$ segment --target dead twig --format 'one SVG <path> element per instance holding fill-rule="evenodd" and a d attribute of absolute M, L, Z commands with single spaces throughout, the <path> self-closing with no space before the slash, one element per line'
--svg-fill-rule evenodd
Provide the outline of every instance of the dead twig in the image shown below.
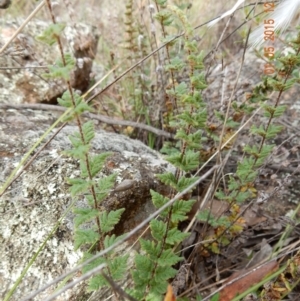
<path fill-rule="evenodd" d="M 120 120 L 106 116 L 98 114 L 87 113 L 83 113 L 82 116 L 85 117 L 103 122 L 107 124 L 125 126 L 130 126 L 136 128 L 142 129 L 155 134 L 159 136 L 165 137 L 169 139 L 173 139 L 174 135 L 163 130 L 158 129 L 148 125 L 136 122 L 124 120 Z M 19 105 L 11 104 L 0 104 L 0 109 L 6 109 L 10 108 L 17 109 L 23 109 L 44 110 L 48 110 L 64 112 L 66 111 L 66 108 L 59 106 L 50 105 L 44 104 L 17 104 Z"/>

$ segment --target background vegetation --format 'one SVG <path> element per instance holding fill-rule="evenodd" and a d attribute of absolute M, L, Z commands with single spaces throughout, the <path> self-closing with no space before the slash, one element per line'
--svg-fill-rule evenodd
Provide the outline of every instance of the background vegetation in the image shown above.
<path fill-rule="evenodd" d="M 238 59 L 242 65 L 247 48 L 246 41 L 250 25 L 261 24 L 262 18 L 254 18 L 250 5 L 238 11 L 230 24 L 225 20 L 211 29 L 203 25 L 225 9 L 220 2 L 208 4 L 201 0 L 188 3 L 180 1 L 95 1 L 65 1 L 60 5 L 46 1 L 45 8 L 34 18 L 51 19 L 48 31 L 36 38 L 55 47 L 60 45 L 64 27 L 55 25 L 62 23 L 90 22 L 101 34 L 94 62 L 94 75 L 90 85 L 103 78 L 100 84 L 90 92 L 90 98 L 78 95 L 71 87 L 69 73 L 75 63 L 72 56 L 62 51 L 59 63 L 46 75 L 65 80 L 68 90 L 56 101 L 70 111 L 63 121 L 76 120 L 79 130 L 70 138 L 73 148 L 64 153 L 80 162 L 80 176 L 75 179 L 67 179 L 74 202 L 75 225 L 74 248 L 84 250 L 82 273 L 93 272 L 87 289 L 96 291 L 103 287 L 111 287 L 115 295 L 132 300 L 174 300 L 173 289 L 179 300 L 233 300 L 240 299 L 251 292 L 260 300 L 279 300 L 298 290 L 299 274 L 299 254 L 296 241 L 292 240 L 290 249 L 284 249 L 285 243 L 298 223 L 297 217 L 298 207 L 294 206 L 288 222 L 277 240 L 268 242 L 272 252 L 263 255 L 265 262 L 254 260 L 257 265 L 247 265 L 260 252 L 255 250 L 243 258 L 247 263 L 240 274 L 232 274 L 241 282 L 226 279 L 233 271 L 233 266 L 220 274 L 217 263 L 212 261 L 224 260 L 224 255 L 252 223 L 244 214 L 255 202 L 259 202 L 262 191 L 260 180 L 267 164 L 272 165 L 276 150 L 276 138 L 281 137 L 284 127 L 281 122 L 288 105 L 282 102 L 284 93 L 299 82 L 299 35 L 286 36 L 288 41 L 277 47 L 274 56 L 267 58 L 257 52 L 265 61 L 274 64 L 274 74 L 264 76 L 262 69 L 256 71 L 262 76 L 257 85 L 239 95 L 235 94 L 241 72 L 236 68 L 236 85 L 221 86 L 226 80 L 225 67 Z M 151 189 L 152 200 L 159 216 L 149 221 L 150 237 L 142 237 L 139 241 L 140 246 L 128 273 L 129 256 L 115 252 L 115 246 L 125 239 L 125 235 L 117 236 L 111 232 L 119 221 L 124 209 L 99 212 L 98 208 L 115 182 L 115 175 L 98 180 L 97 176 L 109 154 L 90 155 L 90 144 L 94 136 L 93 122 L 82 123 L 81 114 L 90 110 L 121 120 L 135 121 L 168 132 L 172 138 L 167 139 L 133 126 L 105 128 L 141 140 L 150 147 L 160 151 L 176 169 L 175 174 L 165 173 L 156 177 L 169 188 L 164 195 Z M 37 5 L 36 1 L 15 1 L 11 7 L 2 13 L 3 24 L 11 18 L 28 15 Z M 218 65 L 225 78 L 215 88 L 227 92 L 231 97 L 215 97 L 209 87 Z M 88 208 L 76 207 L 76 198 L 83 193 L 88 201 Z M 288 159 L 294 168 L 299 163 L 297 144 L 296 152 L 290 151 Z M 183 269 L 187 270 L 185 286 L 180 287 L 175 283 Z M 197 264 L 206 271 L 201 283 L 195 275 Z M 234 168 L 227 170 L 229 158 L 234 161 Z M 284 52 L 285 43 L 289 43 L 291 51 Z M 224 205 L 224 210 L 214 212 L 214 205 L 220 208 Z M 235 1 L 227 1 L 226 6 L 230 9 Z M 169 282 L 174 286 L 166 294 Z M 276 175 L 282 176 L 279 166 Z M 222 279 L 228 282 L 221 288 Z M 291 170 L 292 175 L 296 174 L 297 168 Z M 188 240 L 193 234 L 198 239 Z M 121 285 L 130 279 L 130 285 Z M 253 22 L 244 22 L 252 17 Z"/>

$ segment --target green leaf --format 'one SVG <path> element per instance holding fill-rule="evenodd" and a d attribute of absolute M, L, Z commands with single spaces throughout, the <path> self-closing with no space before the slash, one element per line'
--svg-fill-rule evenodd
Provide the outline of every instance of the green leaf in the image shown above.
<path fill-rule="evenodd" d="M 190 236 L 190 233 L 184 233 L 177 229 L 177 228 L 173 228 L 169 230 L 168 233 L 167 237 L 166 242 L 171 245 L 174 245 L 181 242 L 185 239 Z"/>
<path fill-rule="evenodd" d="M 245 201 L 251 197 L 252 193 L 253 192 L 249 192 L 247 191 L 243 192 L 239 191 L 240 192 L 236 195 L 235 200 L 238 204 L 244 203 Z"/>
<path fill-rule="evenodd" d="M 74 221 L 75 227 L 77 227 L 86 222 L 88 222 L 99 216 L 99 210 L 94 209 L 90 208 L 81 208 L 75 207 L 73 210 L 74 214 L 76 214 Z"/>
<path fill-rule="evenodd" d="M 194 177 L 188 178 L 184 176 L 180 177 L 180 178 L 178 182 L 177 189 L 180 192 L 184 191 L 187 188 L 197 181 L 200 178 L 198 177 Z"/>
<path fill-rule="evenodd" d="M 191 79 L 191 83 L 194 88 L 199 90 L 203 90 L 207 88 L 207 83 L 206 85 L 205 79 L 203 74 L 199 74 L 197 75 L 191 76 L 190 81 Z"/>
<path fill-rule="evenodd" d="M 226 197 L 225 193 L 221 190 L 220 190 L 215 193 L 215 197 L 219 199 L 220 200 L 225 200 L 226 198 Z M 231 189 L 229 187 L 230 183 L 228 186 L 228 190 L 231 191 Z"/>
<path fill-rule="evenodd" d="M 170 199 L 151 189 L 150 192 L 152 197 L 152 201 L 155 207 L 158 209 L 160 208 L 167 203 Z M 167 212 L 166 210 L 165 213 Z"/>
<path fill-rule="evenodd" d="M 104 165 L 104 160 L 102 160 L 102 153 L 101 155 L 91 156 L 89 156 L 89 162 L 91 177 L 95 177 L 102 169 Z M 109 178 L 105 181 L 104 182 L 101 177 L 102 181 L 98 182 L 99 189 L 104 191 L 105 189 L 109 189 L 114 185 L 115 177 L 116 176 L 109 176 Z M 86 167 L 86 160 L 81 160 L 80 162 L 81 178 L 85 178 L 89 176 L 88 171 Z M 109 181 L 111 185 L 108 188 L 108 183 Z"/>
<path fill-rule="evenodd" d="M 179 200 L 174 202 L 172 210 L 172 214 L 171 218 L 172 222 L 176 224 L 177 223 L 183 221 L 187 219 L 187 214 L 191 211 L 192 207 L 195 202 L 195 200 L 189 200 L 187 201 L 183 200 Z"/>
<path fill-rule="evenodd" d="M 71 134 L 69 137 L 69 141 L 70 140 L 74 148 L 78 148 L 82 146 L 84 146 L 84 145 L 79 133 L 78 132 L 74 132 L 72 136 Z"/>
<path fill-rule="evenodd" d="M 166 65 L 165 68 L 166 71 L 179 71 L 185 66 L 185 62 L 180 58 L 176 57 L 171 59 L 171 63 Z"/>
<path fill-rule="evenodd" d="M 135 257 L 135 262 L 136 268 L 132 273 L 132 274 L 136 289 L 141 292 L 143 292 L 149 282 L 149 278 L 150 279 L 152 275 L 152 271 L 154 263 L 146 256 L 145 256 L 138 254 Z"/>
<path fill-rule="evenodd" d="M 166 292 L 168 284 L 169 283 L 165 280 L 166 281 L 158 281 L 155 279 L 150 281 L 150 291 L 147 297 L 146 296 L 146 301 L 159 301 L 163 300 L 162 297 Z"/>
<path fill-rule="evenodd" d="M 157 261 L 159 265 L 163 267 L 168 266 L 172 266 L 176 264 L 182 260 L 183 258 L 176 255 L 172 249 L 167 249 L 169 250 L 164 250 L 161 255 L 158 259 Z"/>
<path fill-rule="evenodd" d="M 106 152 L 107 153 L 102 153 L 98 155 L 90 157 L 90 162 L 91 176 L 93 177 L 99 173 L 103 167 L 105 162 L 108 157 L 112 155 L 112 153 Z"/>
<path fill-rule="evenodd" d="M 86 192 L 93 184 L 93 182 L 92 181 L 88 181 L 80 178 L 68 178 L 67 181 L 71 186 L 69 189 L 70 192 L 72 197 L 73 197 L 80 193 Z"/>
<path fill-rule="evenodd" d="M 102 287 L 109 286 L 109 284 L 105 278 L 101 275 L 96 275 L 89 279 L 88 286 L 88 291 L 96 291 L 102 288 Z"/>
<path fill-rule="evenodd" d="M 156 175 L 156 176 L 160 181 L 166 185 L 169 185 L 174 188 L 177 186 L 177 180 L 174 174 L 170 172 L 171 173 L 165 173 Z"/>
<path fill-rule="evenodd" d="M 269 144 L 271 145 L 265 144 L 262 147 L 262 148 L 260 152 L 260 158 L 265 158 L 270 155 L 275 146 L 275 144 Z"/>
<path fill-rule="evenodd" d="M 185 154 L 183 156 L 180 153 L 169 156 L 166 158 L 167 160 L 168 161 L 176 167 L 177 167 L 181 170 L 185 171 L 189 171 L 195 169 L 197 169 L 200 163 L 199 154 L 198 152 L 195 152 L 191 150 L 187 150 Z"/>
<path fill-rule="evenodd" d="M 156 19 L 162 24 L 166 26 L 170 25 L 173 21 L 171 12 L 167 10 L 163 9 L 159 11 L 154 17 Z"/>
<path fill-rule="evenodd" d="M 156 242 L 152 240 L 146 240 L 142 238 L 138 241 L 140 242 L 141 250 L 145 251 L 151 260 L 156 260 L 161 251 L 161 244 Z"/>
<path fill-rule="evenodd" d="M 279 126 L 270 124 L 270 125 L 267 131 L 266 135 L 266 139 L 270 139 L 276 137 L 278 133 L 280 133 L 283 129 L 284 127 L 283 126 Z"/>
<path fill-rule="evenodd" d="M 85 156 L 88 154 L 90 146 L 88 145 L 81 145 L 73 149 L 62 152 L 68 156 L 72 157 L 76 159 L 85 159 Z"/>
<path fill-rule="evenodd" d="M 93 269 L 106 262 L 105 258 L 101 257 L 99 257 L 86 264 L 84 266 L 82 269 L 82 272 L 85 273 Z M 85 252 L 82 260 L 83 262 L 83 263 L 95 255 L 96 254 L 93 254 Z"/>
<path fill-rule="evenodd" d="M 236 173 L 237 175 L 240 179 L 242 183 L 247 182 L 251 182 L 255 180 L 257 176 L 257 171 L 253 169 L 255 164 L 255 159 L 251 157 L 249 158 L 245 157 L 242 162 L 239 162 L 238 165 Z"/>
<path fill-rule="evenodd" d="M 173 277 L 177 274 L 177 272 L 174 268 L 167 266 L 158 266 L 155 272 L 154 279 L 156 284 L 163 283 Z M 162 292 L 160 288 L 155 288 L 155 291 L 156 289 L 158 293 L 164 293 L 165 289 Z"/>
<path fill-rule="evenodd" d="M 82 103 L 85 103 L 86 104 L 83 97 L 79 95 L 77 91 L 76 90 L 74 91 L 73 89 L 73 96 L 75 103 L 75 107 Z M 89 107 L 88 111 L 90 111 L 93 109 Z"/>
<path fill-rule="evenodd" d="M 86 158 L 82 159 L 80 159 L 80 167 L 81 177 L 84 178 L 88 178 L 88 172 L 86 164 Z"/>
<path fill-rule="evenodd" d="M 76 250 L 85 244 L 91 244 L 99 240 L 99 234 L 94 231 L 90 229 L 77 229 L 75 232 L 74 242 L 74 246 L 75 250 Z"/>
<path fill-rule="evenodd" d="M 123 208 L 113 211 L 111 211 L 108 213 L 105 211 L 101 212 L 100 217 L 100 226 L 102 233 L 106 233 L 114 229 L 114 227 L 120 220 L 122 213 L 126 210 Z"/>
<path fill-rule="evenodd" d="M 201 130 L 199 130 L 193 133 L 187 134 L 186 135 L 186 131 L 183 129 L 178 129 L 176 135 L 175 134 L 175 139 L 180 139 L 186 142 L 189 148 L 196 150 L 200 150 L 202 147 L 202 143 L 205 138 L 201 135 L 203 135 L 203 131 Z"/>
<path fill-rule="evenodd" d="M 192 54 L 188 55 L 188 57 L 187 58 L 190 64 L 191 65 L 192 65 L 195 70 L 200 70 L 204 69 L 204 65 L 203 61 L 204 53 L 202 50 L 201 53 L 197 55 L 195 52 Z M 204 76 L 202 80 L 204 84 L 206 82 Z M 199 50 L 195 51 L 197 52 Z M 197 48 L 197 46 L 195 47 Z"/>
<path fill-rule="evenodd" d="M 219 292 L 215 294 L 214 294 L 212 298 L 211 297 L 211 301 L 218 301 L 220 297 L 220 293 Z"/>
<path fill-rule="evenodd" d="M 154 220 L 151 221 L 150 224 L 151 233 L 154 239 L 156 239 L 158 241 L 162 241 L 166 233 L 167 229 L 166 224 L 164 222 L 160 221 L 154 219 Z"/>
<path fill-rule="evenodd" d="M 262 137 L 265 137 L 266 136 L 266 132 L 265 129 L 264 129 L 262 124 L 258 127 L 255 125 L 251 126 L 251 129 L 250 130 L 252 134 L 254 134 L 258 135 Z"/>
<path fill-rule="evenodd" d="M 165 6 L 167 2 L 167 0 L 158 0 L 157 2 L 159 6 Z"/>
<path fill-rule="evenodd" d="M 44 72 L 43 77 L 48 78 L 62 78 L 66 80 L 70 80 L 70 73 L 71 71 L 69 66 L 57 67 L 59 66 L 51 66 L 49 65 L 48 67 L 49 73 L 45 73 Z"/>
<path fill-rule="evenodd" d="M 188 59 L 191 61 L 193 61 L 193 59 L 195 56 L 193 53 L 197 53 L 199 51 L 198 48 L 197 42 L 194 40 L 190 41 L 192 40 L 188 40 L 186 41 L 184 46 L 187 51 L 192 53 L 192 54 L 188 56 Z"/>
<path fill-rule="evenodd" d="M 244 151 L 249 154 L 253 155 L 255 157 L 259 157 L 259 151 L 258 146 L 254 145 L 254 146 L 247 145 L 244 147 Z"/>
<path fill-rule="evenodd" d="M 46 78 L 62 78 L 66 80 L 70 80 L 70 75 L 75 66 L 75 61 L 71 54 L 70 53 L 66 53 L 64 57 L 65 58 L 64 62 L 61 58 L 56 61 L 54 66 L 49 65 L 48 68 L 49 73 L 45 73 L 42 75 Z M 66 65 L 63 64 L 66 63 Z"/>
<path fill-rule="evenodd" d="M 103 177 L 98 180 L 97 187 L 98 187 L 96 191 L 97 203 L 99 204 L 104 198 L 108 196 L 111 191 L 111 190 L 114 185 L 117 175 L 118 174 L 111 174 L 111 175 Z"/>
<path fill-rule="evenodd" d="M 63 93 L 62 98 L 58 98 L 57 100 L 60 105 L 64 107 L 68 108 L 73 106 L 72 99 L 69 91 L 68 90 Z"/>
<path fill-rule="evenodd" d="M 122 239 L 122 238 L 125 234 L 120 236 L 116 236 L 114 233 L 113 235 L 109 236 L 111 235 L 106 235 L 104 241 L 104 247 L 107 248 L 108 248 L 115 243 L 121 239 Z"/>
<path fill-rule="evenodd" d="M 85 142 L 85 144 L 89 144 L 90 142 L 94 137 L 95 136 L 94 125 L 93 121 L 88 121 L 82 125 L 82 129 L 83 135 Z"/>
<path fill-rule="evenodd" d="M 84 112 L 88 111 L 92 111 L 92 107 L 91 109 L 88 104 L 83 101 L 79 103 L 74 109 L 74 114 L 80 115 L 81 114 Z"/>
<path fill-rule="evenodd" d="M 229 179 L 229 183 L 228 187 L 229 191 L 234 191 L 238 189 L 239 189 L 240 185 L 238 181 L 232 176 L 231 175 Z M 223 193 L 224 198 L 222 199 L 225 199 L 225 195 Z M 221 199 L 223 198 L 219 197 L 217 198 Z M 221 193 L 220 191 L 219 193 Z"/>
<path fill-rule="evenodd" d="M 209 209 L 205 209 L 205 210 L 198 212 L 200 213 L 196 216 L 199 221 L 206 222 L 214 228 L 216 228 L 220 226 L 229 227 L 231 223 L 230 222 L 226 216 L 223 216 L 219 218 L 215 218 L 211 213 Z"/>
<path fill-rule="evenodd" d="M 175 92 L 172 90 L 167 90 L 167 94 L 170 95 L 178 97 L 182 96 L 187 94 L 188 90 L 187 88 L 187 84 L 184 82 L 181 83 L 175 87 Z"/>
<path fill-rule="evenodd" d="M 120 256 L 118 256 L 110 260 L 107 261 L 108 265 L 111 276 L 114 281 L 121 280 L 125 280 L 124 277 L 126 275 L 127 269 L 127 262 L 129 257 L 129 253 L 128 255 Z"/>
<path fill-rule="evenodd" d="M 191 112 L 190 113 L 197 118 L 199 112 L 201 116 L 202 115 L 206 108 L 206 105 L 203 100 L 201 93 L 198 91 L 193 91 L 195 92 L 184 95 L 181 98 L 181 102 L 182 100 L 183 104 L 191 104 L 193 109 L 192 111 L 191 108 L 192 107 L 187 107 L 188 110 L 189 108 Z M 192 123 L 195 124 L 195 123 L 196 122 Z"/>
<path fill-rule="evenodd" d="M 145 298 L 145 301 L 162 301 L 162 294 L 161 294 L 156 293 L 158 292 L 150 291 Z M 142 299 L 141 297 L 140 299 Z"/>
<path fill-rule="evenodd" d="M 93 195 L 89 194 L 91 193 L 86 193 L 88 194 L 85 194 L 85 198 L 86 198 L 89 205 L 89 206 L 94 207 L 94 200 Z"/>
<path fill-rule="evenodd" d="M 272 118 L 275 111 L 275 107 L 274 106 L 270 106 L 270 105 L 265 104 L 261 107 L 264 109 L 264 116 L 268 118 Z"/>
<path fill-rule="evenodd" d="M 41 35 L 37 37 L 37 41 L 38 40 L 47 44 L 51 46 L 52 45 L 56 43 L 57 43 L 57 38 L 59 38 L 64 29 L 66 25 L 61 23 L 57 23 L 55 24 L 51 24 L 45 29 Z"/>

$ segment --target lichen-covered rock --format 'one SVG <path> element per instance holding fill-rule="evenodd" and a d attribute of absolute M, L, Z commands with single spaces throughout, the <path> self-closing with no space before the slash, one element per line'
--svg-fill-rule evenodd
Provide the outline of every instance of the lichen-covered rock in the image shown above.
<path fill-rule="evenodd" d="M 62 58 L 57 44 L 51 47 L 46 44 L 36 40 L 51 23 L 39 20 L 34 20 L 27 24 L 26 26 L 8 46 L 0 56 L 0 61 L 2 68 L 0 72 L 0 102 L 9 103 L 21 103 L 56 102 L 58 97 L 62 95 L 67 88 L 65 81 L 61 79 L 48 79 L 45 75 L 48 71 L 47 67 L 55 65 L 56 61 Z M 67 25 L 64 30 L 61 38 L 64 54 L 69 53 L 73 56 L 76 61 L 76 65 L 74 69 L 71 73 L 71 84 L 73 88 L 82 91 L 86 91 L 90 83 L 91 78 L 93 61 L 95 57 L 98 42 L 99 34 L 94 27 L 81 23 L 74 25 Z M 24 22 L 23 18 L 16 21 L 8 21 L 2 25 L 0 33 L 1 46 L 8 41 L 18 28 Z"/>
<path fill-rule="evenodd" d="M 10 300 L 18 300 L 39 288 L 53 279 L 74 267 L 82 255 L 80 251 L 75 252 L 73 246 L 73 214 L 69 212 L 60 224 L 58 223 L 72 202 L 65 179 L 67 177 L 79 177 L 79 165 L 77 161 L 62 155 L 62 151 L 72 147 L 67 136 L 78 129 L 75 125 L 65 127 L 51 142 L 10 187 L 0 199 L 0 295 L 1 300 L 12 286 L 49 234 L 58 226 L 49 240 L 26 274 L 23 280 Z M 164 188 L 154 175 L 171 168 L 161 157 L 158 153 L 150 149 L 140 142 L 121 135 L 110 133 L 97 129 L 95 138 L 92 144 L 92 153 L 112 152 L 112 156 L 108 158 L 100 176 L 117 173 L 117 183 L 107 199 L 102 204 L 103 208 L 110 209 L 126 208 L 122 219 L 115 231 L 120 234 L 133 228 L 136 224 L 145 219 L 153 210 L 149 193 L 150 187 L 159 190 Z M 57 119 L 56 113 L 42 111 L 24 110 L 0 110 L 0 181 L 1 187 L 23 156 L 51 123 Z M 85 295 L 83 283 L 72 290 L 68 291 L 57 300 L 78 300 Z M 35 300 L 42 300 L 56 289 L 52 287 L 42 294 L 38 295 Z M 86 204 L 83 197 L 77 201 L 82 204 Z"/>

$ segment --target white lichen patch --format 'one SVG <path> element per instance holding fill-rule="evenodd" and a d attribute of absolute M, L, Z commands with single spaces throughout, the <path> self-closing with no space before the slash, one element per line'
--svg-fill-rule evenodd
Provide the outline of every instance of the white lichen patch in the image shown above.
<path fill-rule="evenodd" d="M 53 194 L 56 190 L 56 184 L 54 183 L 50 183 L 47 187 L 50 194 Z"/>

